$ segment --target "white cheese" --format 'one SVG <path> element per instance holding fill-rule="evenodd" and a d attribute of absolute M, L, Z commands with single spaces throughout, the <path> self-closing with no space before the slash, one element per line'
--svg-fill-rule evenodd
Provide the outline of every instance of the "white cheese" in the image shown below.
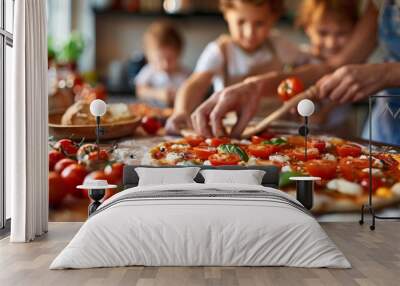
<path fill-rule="evenodd" d="M 399 182 L 395 184 L 391 187 L 391 191 L 395 194 L 399 196 L 400 196 L 400 182 Z"/>
<path fill-rule="evenodd" d="M 207 145 L 211 145 L 212 139 L 211 138 L 207 138 L 205 141 L 205 142 Z"/>
<path fill-rule="evenodd" d="M 359 159 L 366 160 L 368 159 L 368 156 L 364 155 L 361 155 L 359 158 Z"/>
<path fill-rule="evenodd" d="M 179 150 L 186 149 L 190 147 L 190 145 L 186 144 L 174 144 L 169 147 L 173 150 Z"/>
<path fill-rule="evenodd" d="M 203 162 L 203 165 L 207 165 L 207 166 L 211 165 L 211 162 L 208 160 L 207 160 Z"/>
<path fill-rule="evenodd" d="M 372 176 L 379 176 L 383 174 L 381 170 L 376 168 L 372 168 L 371 171 Z M 369 168 L 364 168 L 362 171 L 362 172 L 367 173 L 369 173 Z"/>
<path fill-rule="evenodd" d="M 177 153 L 173 152 L 169 152 L 171 153 L 168 153 L 165 159 L 167 161 L 175 162 L 176 161 L 183 158 L 182 154 Z"/>
<path fill-rule="evenodd" d="M 281 170 L 281 172 L 292 172 L 292 168 L 288 165 L 284 166 L 283 166 Z"/>
<path fill-rule="evenodd" d="M 257 158 L 253 156 L 250 156 L 248 161 L 247 164 L 250 165 L 257 165 Z"/>
<path fill-rule="evenodd" d="M 240 142 L 240 144 L 247 145 L 251 144 L 251 141 L 250 141 L 246 139 L 242 139 Z"/>
<path fill-rule="evenodd" d="M 276 162 L 283 163 L 288 162 L 290 158 L 288 156 L 284 155 L 270 155 L 269 158 L 270 161 L 274 161 Z"/>
<path fill-rule="evenodd" d="M 332 154 L 328 153 L 326 154 L 324 154 L 323 159 L 325 160 L 336 161 L 336 157 Z"/>
<path fill-rule="evenodd" d="M 328 189 L 333 190 L 335 190 L 347 195 L 352 195 L 356 196 L 362 194 L 363 190 L 361 186 L 359 184 L 348 181 L 344 179 L 335 179 L 330 181 L 327 185 Z"/>

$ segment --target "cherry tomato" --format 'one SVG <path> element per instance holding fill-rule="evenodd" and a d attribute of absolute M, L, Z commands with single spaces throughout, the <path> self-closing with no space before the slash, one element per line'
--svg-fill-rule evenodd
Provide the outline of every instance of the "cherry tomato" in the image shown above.
<path fill-rule="evenodd" d="M 123 173 L 124 164 L 119 162 L 116 162 L 111 165 L 107 165 L 104 170 L 105 175 L 109 178 L 111 183 L 114 184 L 118 185 L 122 183 L 122 179 Z"/>
<path fill-rule="evenodd" d="M 365 159 L 361 159 L 355 158 L 349 157 L 351 158 L 342 158 L 339 163 L 340 171 L 341 172 L 343 177 L 348 180 L 357 182 L 368 176 L 368 174 L 364 172 L 362 172 L 362 170 L 369 167 L 369 160 Z"/>
<path fill-rule="evenodd" d="M 211 138 L 209 145 L 213 147 L 217 147 L 221 145 L 230 143 L 230 139 L 225 137 L 219 137 L 221 138 L 213 137 L 215 138 Z"/>
<path fill-rule="evenodd" d="M 76 164 L 78 162 L 69 158 L 65 158 L 59 161 L 58 161 L 54 167 L 54 171 L 58 173 L 60 173 L 68 166 L 72 164 Z"/>
<path fill-rule="evenodd" d="M 340 146 L 337 146 L 337 153 L 342 157 L 352 156 L 353 157 L 358 157 L 360 156 L 362 152 L 362 148 L 360 146 L 352 144 L 344 144 Z"/>
<path fill-rule="evenodd" d="M 302 82 L 299 78 L 295 77 L 289 77 L 281 82 L 279 86 L 277 91 L 279 96 L 280 96 L 283 101 L 286 101 L 295 96 L 304 90 L 304 86 Z"/>
<path fill-rule="evenodd" d="M 316 140 L 312 140 L 309 145 L 311 147 L 317 148 L 321 154 L 322 153 L 325 151 L 326 147 L 326 143 L 324 141 L 315 139 Z"/>
<path fill-rule="evenodd" d="M 336 177 L 337 163 L 337 162 L 329 160 L 310 160 L 305 163 L 305 167 L 307 171 L 311 176 L 320 177 L 323 179 L 328 180 L 333 178 Z"/>
<path fill-rule="evenodd" d="M 63 178 L 65 183 L 67 187 L 75 197 L 83 198 L 87 197 L 87 195 L 86 191 L 76 190 L 76 186 L 82 184 L 84 180 L 87 173 L 86 169 L 81 165 L 79 164 L 72 164 L 68 166 L 61 172 L 61 177 Z"/>
<path fill-rule="evenodd" d="M 202 160 L 208 160 L 209 157 L 214 154 L 217 153 L 217 149 L 215 147 L 207 146 L 198 146 L 193 148 L 193 151 L 197 158 L 201 159 Z"/>
<path fill-rule="evenodd" d="M 66 155 L 67 156 L 75 156 L 77 153 L 79 146 L 71 140 L 69 139 L 62 139 L 58 141 L 57 141 L 55 145 L 54 144 L 54 149 L 59 151 Z"/>
<path fill-rule="evenodd" d="M 84 160 L 86 155 L 90 154 L 89 153 L 97 151 L 97 146 L 96 144 L 88 143 L 90 144 L 85 144 L 80 147 L 77 152 L 77 160 L 80 161 Z"/>
<path fill-rule="evenodd" d="M 88 160 L 91 161 L 98 161 L 96 160 L 107 161 L 109 159 L 109 155 L 107 151 L 103 149 L 100 149 L 98 152 L 97 150 L 89 153 L 88 156 Z"/>
<path fill-rule="evenodd" d="M 199 145 L 204 142 L 204 138 L 200 136 L 192 135 L 194 136 L 186 136 L 184 139 L 187 143 L 188 144 L 192 147 L 195 147 Z"/>
<path fill-rule="evenodd" d="M 380 187 L 384 186 L 384 184 L 381 178 L 378 178 L 373 176 L 372 179 L 372 191 L 374 192 Z M 365 191 L 369 191 L 370 182 L 368 177 L 361 179 L 361 185 L 364 189 Z"/>
<path fill-rule="evenodd" d="M 302 148 L 300 147 L 293 150 L 291 155 L 296 159 L 301 161 L 305 161 L 306 160 L 305 155 L 305 148 Z M 307 151 L 307 160 L 311 160 L 319 158 L 319 152 L 317 148 L 308 148 Z"/>
<path fill-rule="evenodd" d="M 51 171 L 48 176 L 49 192 L 49 205 L 51 208 L 55 208 L 59 206 L 67 195 L 68 191 L 61 176 L 56 172 Z"/>
<path fill-rule="evenodd" d="M 256 144 L 252 144 L 248 146 L 248 153 L 256 157 L 264 159 L 268 159 L 271 154 L 276 153 L 279 149 L 277 146 L 273 145 Z"/>
<path fill-rule="evenodd" d="M 232 165 L 237 165 L 240 161 L 241 160 L 239 156 L 239 155 L 231 153 L 223 153 L 219 154 L 214 154 L 212 155 L 208 158 L 213 166 Z"/>
<path fill-rule="evenodd" d="M 54 168 L 57 162 L 64 158 L 65 158 L 64 154 L 56 150 L 51 150 L 48 155 L 49 165 L 49 169 L 51 172 Z"/>
<path fill-rule="evenodd" d="M 146 116 L 142 118 L 141 125 L 142 127 L 148 134 L 153 135 L 157 133 L 157 132 L 162 126 L 159 120 L 155 117 L 150 117 Z"/>

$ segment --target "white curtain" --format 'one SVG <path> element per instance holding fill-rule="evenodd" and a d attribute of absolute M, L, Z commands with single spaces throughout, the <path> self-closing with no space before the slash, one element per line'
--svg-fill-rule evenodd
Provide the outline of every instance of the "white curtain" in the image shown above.
<path fill-rule="evenodd" d="M 6 160 L 8 167 L 6 174 L 6 187 L 11 189 L 12 196 L 11 217 L 11 233 L 10 242 L 27 242 L 32 240 L 46 232 L 48 227 L 48 192 L 47 175 L 48 171 L 47 152 L 48 145 L 47 70 L 47 39 L 46 16 L 46 0 L 19 0 L 15 2 L 14 35 L 14 52 L 13 89 L 12 96 L 6 99 L 7 110 L 6 115 Z"/>

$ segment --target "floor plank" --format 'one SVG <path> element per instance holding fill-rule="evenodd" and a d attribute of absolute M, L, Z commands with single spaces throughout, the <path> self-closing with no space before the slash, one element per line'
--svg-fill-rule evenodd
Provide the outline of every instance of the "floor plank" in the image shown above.
<path fill-rule="evenodd" d="M 352 264 L 353 268 L 348 270 L 336 269 L 314 269 L 275 267 L 128 267 L 79 270 L 67 270 L 49 271 L 48 267 L 57 254 L 63 249 L 80 227 L 82 223 L 50 223 L 49 233 L 29 244 L 10 244 L 8 238 L 0 240 L 0 286 L 28 285 L 32 286 L 41 285 L 61 286 L 82 285 L 86 286 L 97 285 L 175 286 L 187 285 L 200 286 L 214 286 L 218 285 L 237 286 L 293 285 L 315 286 L 324 285 L 385 286 L 398 285 L 398 273 L 400 273 L 400 239 L 399 224 L 395 222 L 379 222 L 375 231 L 371 232 L 367 225 L 361 226 L 355 223 L 320 223 L 331 238 L 345 254 Z"/>

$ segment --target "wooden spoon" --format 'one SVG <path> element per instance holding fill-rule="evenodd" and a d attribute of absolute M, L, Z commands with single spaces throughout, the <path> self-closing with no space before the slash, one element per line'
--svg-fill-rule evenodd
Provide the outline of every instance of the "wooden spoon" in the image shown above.
<path fill-rule="evenodd" d="M 252 136 L 262 132 L 274 121 L 285 115 L 291 108 L 296 107 L 299 102 L 304 99 L 309 99 L 315 97 L 317 94 L 318 90 L 316 86 L 311 86 L 311 87 L 285 102 L 281 107 L 266 117 L 260 122 L 256 126 L 247 128 L 243 133 L 241 137 L 244 138 L 249 138 Z"/>

